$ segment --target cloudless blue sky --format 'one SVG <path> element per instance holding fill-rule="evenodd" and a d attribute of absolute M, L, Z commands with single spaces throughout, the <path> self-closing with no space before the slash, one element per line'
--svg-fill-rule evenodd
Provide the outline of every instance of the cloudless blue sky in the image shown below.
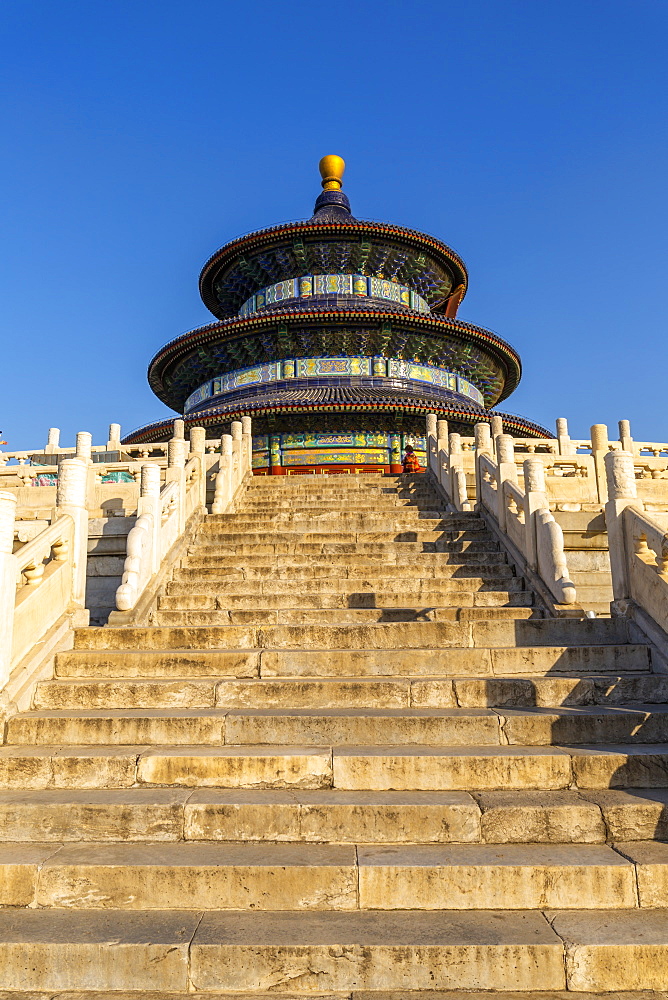
<path fill-rule="evenodd" d="M 590 423 L 630 418 L 635 438 L 668 440 L 667 139 L 666 135 L 668 16 L 667 0 L 469 0 L 455 5 L 429 0 L 322 3 L 209 0 L 1 0 L 0 13 L 1 360 L 0 427 L 11 448 L 42 446 L 49 424 L 60 426 L 65 445 L 83 428 L 104 442 L 109 421 L 120 421 L 125 431 L 169 412 L 147 388 L 146 367 L 155 350 L 177 335 L 212 319 L 197 295 L 199 267 L 218 246 L 242 232 L 309 215 L 320 188 L 317 161 L 327 152 L 346 158 L 345 188 L 357 217 L 388 220 L 434 233 L 460 253 L 470 269 L 470 290 L 458 315 L 495 331 L 516 347 L 525 365 L 522 384 L 503 407 L 550 426 L 558 415 L 569 416 L 572 436 L 587 436 Z"/>

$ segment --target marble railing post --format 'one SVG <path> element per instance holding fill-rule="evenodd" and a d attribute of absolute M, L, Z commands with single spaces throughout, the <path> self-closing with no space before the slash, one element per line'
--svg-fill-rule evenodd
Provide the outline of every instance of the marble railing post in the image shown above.
<path fill-rule="evenodd" d="M 605 458 L 609 450 L 608 429 L 606 424 L 595 424 L 590 427 L 591 451 L 594 462 L 597 490 L 598 501 L 604 505 L 608 500 L 606 466 L 605 468 Z"/>
<path fill-rule="evenodd" d="M 491 419 L 491 430 L 492 454 L 496 457 L 496 440 L 498 436 L 504 433 L 502 416 L 494 415 Z"/>
<path fill-rule="evenodd" d="M 504 485 L 507 480 L 517 484 L 517 472 L 514 457 L 514 442 L 512 436 L 507 434 L 501 434 L 496 437 L 497 477 L 498 517 L 499 526 L 505 534 L 506 528 L 506 503 Z"/>
<path fill-rule="evenodd" d="M 402 472 L 403 468 L 401 450 L 401 439 L 399 434 L 390 434 L 390 465 L 389 470 L 391 474 L 397 474 Z"/>
<path fill-rule="evenodd" d="M 532 570 L 536 571 L 538 567 L 537 538 L 535 518 L 535 512 L 544 509 L 549 509 L 546 492 L 545 475 L 545 466 L 540 458 L 530 458 L 523 462 L 525 500 L 524 504 L 525 522 L 525 553 L 528 564 Z"/>
<path fill-rule="evenodd" d="M 439 482 L 444 490 L 447 492 L 448 488 L 449 471 L 448 464 L 448 433 L 449 435 L 448 421 L 440 418 L 437 422 L 437 439 L 436 443 L 437 463 L 437 473 Z"/>
<path fill-rule="evenodd" d="M 0 491 L 0 690 L 8 679 L 11 666 L 14 616 L 16 596 L 17 566 L 16 559 L 12 554 L 17 500 L 16 494 L 8 491 Z"/>
<path fill-rule="evenodd" d="M 618 422 L 620 445 L 621 443 L 621 450 L 633 454 L 634 450 L 633 439 L 631 435 L 630 422 L 629 420 L 621 420 Z"/>
<path fill-rule="evenodd" d="M 574 449 L 568 431 L 568 423 L 567 418 L 557 418 L 556 425 L 558 448 L 558 454 L 562 456 L 573 455 Z"/>
<path fill-rule="evenodd" d="M 229 504 L 232 494 L 233 439 L 229 433 L 221 436 L 221 452 L 219 462 L 219 470 L 216 476 L 214 498 L 212 509 L 213 514 L 223 513 Z"/>
<path fill-rule="evenodd" d="M 241 421 L 242 429 L 242 442 L 243 446 L 242 451 L 244 457 L 243 468 L 244 476 L 252 467 L 252 422 L 251 418 L 247 416 L 243 416 Z"/>
<path fill-rule="evenodd" d="M 426 418 L 426 438 L 427 466 L 438 479 L 437 444 L 437 416 L 433 413 L 429 413 Z"/>
<path fill-rule="evenodd" d="M 190 442 L 190 446 L 189 457 L 196 457 L 198 460 L 198 488 L 199 504 L 206 505 L 206 430 L 202 427 L 192 427 L 189 434 Z"/>
<path fill-rule="evenodd" d="M 59 449 L 60 428 L 49 428 L 48 435 L 48 439 L 44 451 L 47 454 L 52 454 L 57 452 Z"/>
<path fill-rule="evenodd" d="M 233 450 L 232 477 L 232 493 L 235 494 L 240 477 L 243 458 L 243 443 L 242 439 L 243 435 L 241 421 L 233 421 L 231 424 L 231 431 Z"/>
<path fill-rule="evenodd" d="M 110 423 L 108 431 L 107 451 L 118 452 L 121 450 L 121 425 L 118 423 Z"/>
<path fill-rule="evenodd" d="M 173 421 L 173 435 L 172 435 L 174 439 L 184 439 L 185 435 L 185 422 L 182 418 L 178 418 Z"/>
<path fill-rule="evenodd" d="M 449 480 L 447 491 L 450 498 L 457 510 L 464 510 L 463 505 L 467 502 L 465 474 L 463 470 L 461 435 L 457 433 L 450 433 L 448 437 L 449 473 Z"/>
<path fill-rule="evenodd" d="M 73 603 L 85 608 L 86 578 L 88 547 L 88 509 L 87 500 L 89 473 L 89 465 L 86 459 L 78 457 L 61 461 L 58 470 L 58 480 L 56 498 L 56 517 L 66 514 L 72 517 L 74 524 L 73 549 L 72 558 L 73 572 L 72 593 Z M 77 447 L 79 447 L 79 435 L 77 435 Z"/>
<path fill-rule="evenodd" d="M 493 456 L 493 447 L 490 424 L 486 422 L 480 422 L 475 424 L 474 429 L 474 445 L 475 451 L 474 460 L 476 491 L 476 499 L 479 504 L 482 502 L 482 478 L 479 459 L 481 455 Z"/>
<path fill-rule="evenodd" d="M 160 504 L 161 483 L 160 478 L 160 467 L 155 463 L 146 463 L 141 466 L 140 493 L 137 511 L 138 518 L 144 515 L 151 515 L 151 575 L 158 571 L 160 563 L 160 544 L 159 539 L 162 522 Z"/>
<path fill-rule="evenodd" d="M 628 572 L 629 554 L 626 550 L 623 516 L 625 508 L 631 506 L 643 511 L 644 506 L 638 499 L 634 468 L 634 458 L 631 453 L 622 451 L 607 452 L 605 459 L 608 499 L 605 508 L 605 512 L 614 600 L 618 601 L 630 599 L 630 584 Z"/>
<path fill-rule="evenodd" d="M 178 535 L 182 533 L 185 527 L 185 469 L 189 448 L 189 444 L 183 436 L 183 421 L 174 421 L 175 431 L 175 436 L 168 441 L 168 449 L 167 453 L 168 465 L 166 472 L 165 482 L 176 482 L 178 486 Z M 181 436 L 176 436 L 177 424 L 180 424 Z"/>

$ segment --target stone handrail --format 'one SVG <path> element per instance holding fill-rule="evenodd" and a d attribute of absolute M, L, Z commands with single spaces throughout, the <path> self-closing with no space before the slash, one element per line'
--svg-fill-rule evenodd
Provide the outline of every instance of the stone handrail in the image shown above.
<path fill-rule="evenodd" d="M 121 583 L 116 592 L 116 606 L 119 611 L 130 611 L 135 608 L 144 591 L 183 532 L 189 517 L 203 502 L 202 480 L 205 476 L 203 453 L 196 453 L 186 462 L 189 446 L 183 437 L 175 437 L 169 443 L 166 482 L 161 488 L 161 470 L 157 461 L 141 465 L 141 481 L 136 523 L 128 534 L 125 563 Z"/>
<path fill-rule="evenodd" d="M 223 513 L 233 506 L 235 496 L 240 486 L 252 472 L 252 446 L 251 419 L 243 416 L 242 421 L 234 421 L 231 426 L 231 434 L 224 434 L 221 439 L 221 452 L 218 471 L 215 480 L 215 490 L 212 511 L 213 515 Z"/>
<path fill-rule="evenodd" d="M 522 566 L 535 574 L 549 593 L 551 600 L 559 605 L 570 605 L 576 602 L 576 589 L 570 578 L 564 548 L 563 532 L 550 511 L 545 481 L 546 459 L 552 462 L 556 460 L 553 455 L 534 455 L 524 459 L 519 474 L 512 436 L 500 433 L 493 439 L 490 424 L 482 422 L 475 427 L 474 452 L 475 495 L 481 510 L 485 512 L 494 530 Z M 461 437 L 457 434 L 447 434 L 447 421 L 437 421 L 434 414 L 427 417 L 427 444 L 429 468 L 444 490 L 453 508 L 458 511 L 474 509 L 468 494 L 468 486 L 462 456 Z M 523 485 L 518 481 L 521 473 Z"/>
<path fill-rule="evenodd" d="M 606 457 L 607 486 L 609 498 L 605 506 L 606 523 L 608 534 L 613 590 L 612 612 L 627 615 L 636 621 L 644 632 L 656 643 L 664 656 L 668 655 L 668 514 L 648 513 L 642 500 L 638 497 L 634 455 L 630 452 L 616 451 Z"/>
<path fill-rule="evenodd" d="M 121 584 L 116 593 L 116 605 L 119 612 L 130 612 L 137 608 L 140 601 L 146 602 L 155 588 L 158 576 L 164 576 L 193 516 L 205 510 L 207 478 L 207 448 L 204 428 L 191 428 L 189 446 L 183 437 L 183 421 L 175 421 L 175 435 L 168 443 L 164 487 L 160 484 L 161 463 L 155 461 L 141 465 L 141 484 L 137 510 L 138 518 L 128 535 L 127 552 Z M 242 421 L 232 423 L 231 434 L 222 437 L 213 508 L 213 513 L 223 513 L 230 509 L 241 485 L 252 472 L 251 419 L 245 417 Z"/>
<path fill-rule="evenodd" d="M 86 504 L 88 465 L 83 459 L 75 458 L 61 461 L 54 520 L 15 553 L 13 549 L 15 532 L 16 494 L 6 491 L 0 492 L 0 690 L 4 689 L 15 671 L 32 650 L 48 647 L 47 636 L 65 619 L 81 624 L 88 619 L 84 609 L 88 534 L 88 518 Z M 39 655 L 36 662 L 41 666 Z"/>

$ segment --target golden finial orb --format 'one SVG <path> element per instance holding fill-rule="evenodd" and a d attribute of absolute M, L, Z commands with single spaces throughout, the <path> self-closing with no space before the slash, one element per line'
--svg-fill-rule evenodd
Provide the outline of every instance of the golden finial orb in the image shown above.
<path fill-rule="evenodd" d="M 319 168 L 322 179 L 322 186 L 325 191 L 334 190 L 340 190 L 342 187 L 342 179 L 345 169 L 345 161 L 339 155 L 326 155 L 319 161 Z"/>

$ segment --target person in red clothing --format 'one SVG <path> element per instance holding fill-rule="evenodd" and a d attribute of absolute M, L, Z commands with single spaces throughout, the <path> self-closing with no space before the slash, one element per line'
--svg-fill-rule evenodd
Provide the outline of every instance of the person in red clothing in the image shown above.
<path fill-rule="evenodd" d="M 403 469 L 404 473 L 416 473 L 421 471 L 419 461 L 412 448 L 409 444 L 405 449 L 405 453 L 403 461 Z"/>

